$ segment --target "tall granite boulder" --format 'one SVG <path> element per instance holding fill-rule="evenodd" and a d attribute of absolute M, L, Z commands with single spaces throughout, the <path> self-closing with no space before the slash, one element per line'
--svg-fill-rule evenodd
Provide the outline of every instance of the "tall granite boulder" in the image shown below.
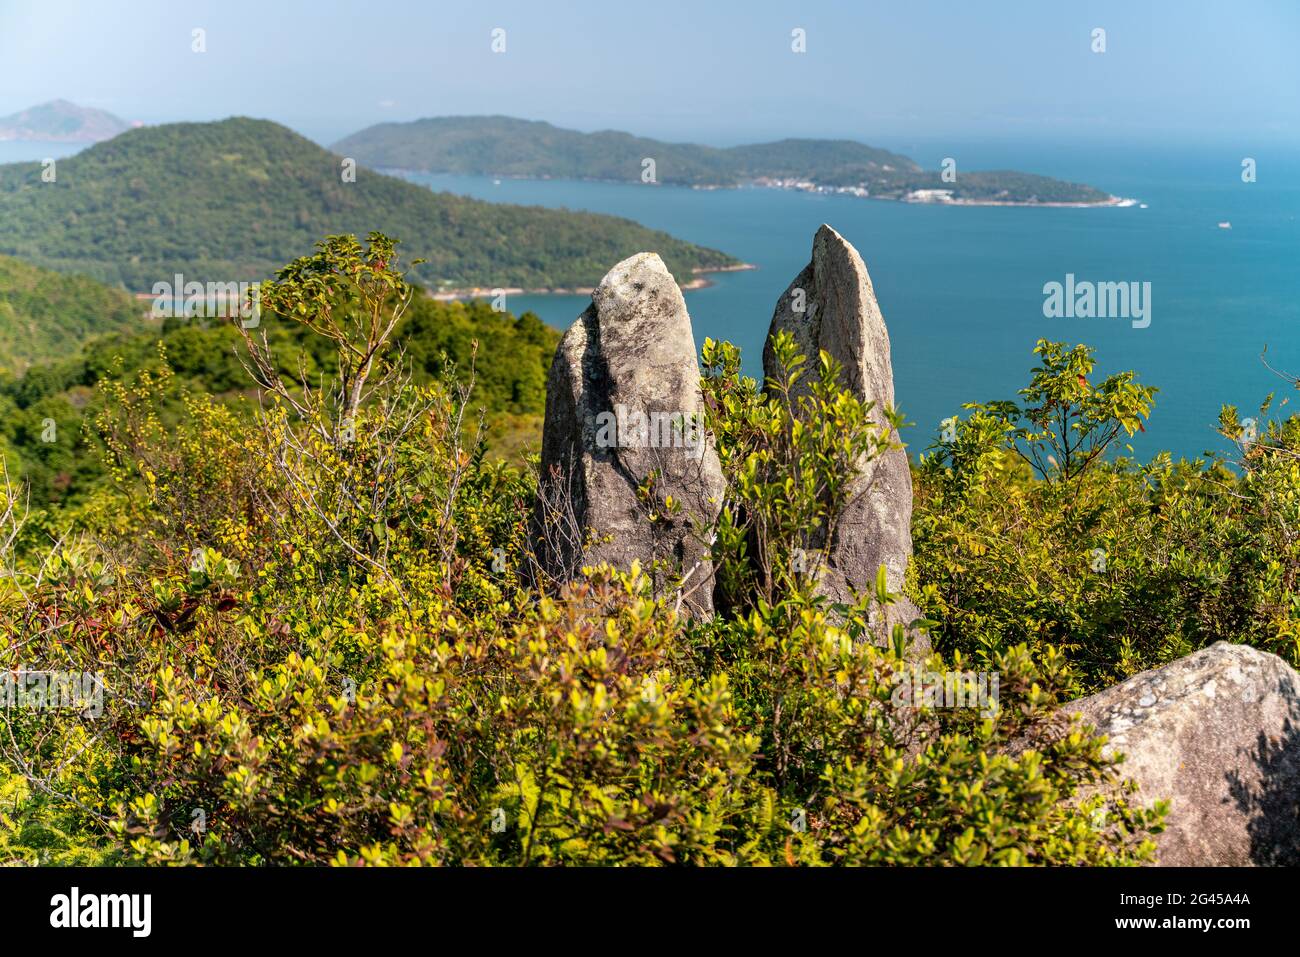
<path fill-rule="evenodd" d="M 709 554 L 709 533 L 721 505 L 724 483 L 718 459 L 703 426 L 699 368 L 691 324 L 682 293 L 658 255 L 641 252 L 612 268 L 593 293 L 592 303 L 561 339 L 550 370 L 541 457 L 541 499 L 534 532 L 540 573 L 554 581 L 569 580 L 581 566 L 605 562 L 625 570 L 635 560 L 652 573 L 657 589 L 678 591 L 684 611 L 700 617 L 713 614 L 713 572 Z M 653 480 L 652 495 L 641 495 L 647 479 Z M 674 510 L 662 507 L 668 496 L 680 507 Z"/>
<path fill-rule="evenodd" d="M 1067 706 L 1064 713 L 1077 714 L 1108 737 L 1107 751 L 1125 754 L 1118 773 L 1140 784 L 1138 798 L 1149 802 L 1165 797 L 1171 802 L 1166 831 L 1157 837 L 1159 864 L 1169 866 L 1295 865 L 1300 862 L 1300 675 L 1279 658 L 1251 647 L 1221 642 L 1160 668 L 1141 673 L 1116 686 Z"/>
<path fill-rule="evenodd" d="M 814 236 L 811 262 L 800 272 L 779 299 L 770 326 L 763 358 L 765 375 L 770 381 L 778 371 L 772 343 L 777 333 L 788 330 L 813 370 L 820 351 L 825 351 L 842 366 L 842 385 L 873 406 L 873 415 L 878 425 L 885 425 L 882 409 L 894 407 L 894 387 L 889 336 L 865 264 L 856 249 L 829 225 L 822 225 Z M 885 565 L 890 591 L 901 592 L 911 553 L 912 484 L 906 452 L 897 447 L 863 465 L 852 500 L 829 543 L 826 567 L 821 570 L 820 589 L 835 601 L 851 602 L 856 593 L 873 591 L 879 567 Z M 901 598 L 876 625 L 882 638 L 896 621 L 908 626 L 921 616 L 912 602 Z M 808 374 L 795 386 L 807 389 Z M 827 546 L 825 540 L 811 542 L 816 549 Z"/>

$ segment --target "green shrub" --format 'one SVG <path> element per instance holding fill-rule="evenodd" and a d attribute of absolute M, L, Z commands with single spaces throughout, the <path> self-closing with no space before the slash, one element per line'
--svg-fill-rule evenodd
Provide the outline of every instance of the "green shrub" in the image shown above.
<path fill-rule="evenodd" d="M 111 383 L 98 431 L 113 482 L 77 514 L 94 533 L 62 535 L 53 550 L 24 535 L 21 515 L 9 509 L 0 590 L 0 656 L 102 674 L 109 693 L 103 716 L 67 711 L 5 711 L 0 755 L 33 783 L 22 811 L 57 823 L 77 846 L 104 847 L 115 861 L 178 864 L 774 864 L 1133 864 L 1151 860 L 1163 808 L 1142 812 L 1100 785 L 1120 772 L 1082 728 L 1033 749 L 1034 732 L 1081 683 L 1080 667 L 1041 630 L 1016 641 L 967 642 L 969 619 L 954 613 L 949 657 L 917 661 L 900 630 L 885 648 L 872 641 L 867 617 L 895 598 L 881 585 L 854 606 L 829 606 L 787 558 L 799 547 L 815 555 L 843 507 L 854 468 L 889 445 L 860 402 L 835 387 L 835 367 L 821 355 L 817 379 L 791 398 L 804 360 L 787 340 L 777 344 L 789 385 L 761 394 L 727 343 L 706 346 L 705 401 L 733 491 L 718 533 L 716 560 L 738 601 L 713 621 L 689 621 L 652 593 L 642 569 L 593 568 L 558 592 L 528 590 L 518 574 L 534 492 L 528 474 L 488 460 L 472 412 L 473 379 L 416 383 L 386 345 L 409 296 L 390 242 L 374 235 L 366 245 L 339 236 L 285 270 L 263 303 L 326 333 L 338 380 L 319 389 L 293 380 L 275 342 L 248 344 L 263 390 L 258 412 L 235 417 L 225 406 L 185 394 L 165 366 Z M 979 711 L 899 698 L 899 687 L 918 669 L 965 672 L 975 662 L 1000 676 L 1000 694 Z M 957 465 L 944 494 L 971 504 L 984 486 Z M 929 518 L 927 542 L 973 532 Z M 928 603 L 939 605 L 966 582 L 926 584 Z M 985 463 L 1008 457 L 993 447 L 969 453 Z M 987 621 L 1018 621 L 990 606 Z"/>
<path fill-rule="evenodd" d="M 1134 432 L 1149 409 L 1152 395 L 1125 373 L 1093 386 L 1091 351 L 1041 341 L 1036 352 L 1045 358 L 1028 389 L 1026 410 L 1013 403 L 976 404 L 933 445 L 915 469 L 914 573 L 920 605 L 930 618 L 942 623 L 933 634 L 941 651 L 963 651 L 980 664 L 1015 644 L 1062 647 L 1080 671 L 1075 693 L 1088 693 L 1221 640 L 1250 643 L 1300 665 L 1300 553 L 1291 531 L 1300 521 L 1300 472 L 1296 468 L 1300 423 L 1264 423 L 1234 469 L 1222 459 L 1175 463 L 1163 454 L 1145 466 L 1103 454 L 1121 431 Z M 1225 409 L 1224 436 L 1240 441 L 1236 409 Z"/>

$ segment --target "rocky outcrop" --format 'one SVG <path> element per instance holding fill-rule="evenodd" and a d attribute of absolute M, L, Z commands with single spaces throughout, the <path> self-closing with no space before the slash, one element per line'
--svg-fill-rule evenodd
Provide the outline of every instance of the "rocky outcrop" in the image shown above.
<path fill-rule="evenodd" d="M 718 458 L 704 431 L 695 343 L 683 295 L 658 255 L 644 252 L 617 264 L 594 291 L 591 305 L 562 337 L 550 371 L 541 458 L 541 499 L 534 535 L 540 572 L 553 580 L 571 579 L 581 566 L 605 562 L 624 570 L 637 560 L 651 573 L 659 590 L 678 590 L 684 609 L 696 615 L 712 614 L 713 575 L 709 555 L 709 534 L 721 503 L 724 485 Z M 669 496 L 677 509 L 664 507 Z"/>
<path fill-rule="evenodd" d="M 642 253 L 614 266 L 594 292 L 592 304 L 563 337 L 551 368 L 542 449 L 541 501 L 533 535 L 541 575 L 554 581 L 571 579 L 582 565 L 604 561 L 622 568 L 639 559 L 643 567 L 655 566 L 656 586 L 668 590 L 676 577 L 684 578 L 683 603 L 696 615 L 713 611 L 713 578 L 708 545 L 725 486 L 720 467 L 704 430 L 694 339 L 683 296 L 657 255 Z M 865 265 L 855 249 L 829 226 L 822 226 L 814 237 L 812 260 L 779 299 L 763 356 L 768 378 L 776 374 L 772 337 L 788 330 L 812 366 L 823 349 L 841 364 L 843 386 L 871 405 L 878 425 L 887 424 L 882 411 L 895 405 L 889 338 Z M 862 464 L 851 499 L 829 542 L 812 537 L 811 548 L 826 549 L 827 561 L 817 569 L 820 590 L 833 600 L 847 602 L 874 590 L 878 569 L 884 564 L 890 590 L 901 594 L 911 550 L 912 485 L 906 453 L 897 448 Z M 911 625 L 921 616 L 905 597 L 877 614 L 872 626 L 882 640 L 899 621 L 913 631 L 913 652 L 924 656 L 930 645 Z M 676 511 L 661 507 L 668 496 L 678 505 Z M 644 495 L 646 480 L 653 479 L 652 495 Z M 729 604 L 745 597 L 725 596 Z"/>
<path fill-rule="evenodd" d="M 1222 866 L 1300 864 L 1300 676 L 1278 657 L 1247 646 L 1219 643 L 1168 665 L 1139 674 L 1118 685 L 1065 707 L 1108 737 L 1107 751 L 1125 754 L 1118 773 L 1135 780 L 1146 803 L 1165 797 L 1171 802 L 1166 831 L 1157 838 L 1159 863 L 1168 866 L 1218 865 Z"/>
<path fill-rule="evenodd" d="M 855 248 L 830 226 L 822 225 L 814 237 L 811 262 L 796 277 L 777 302 L 763 356 L 765 376 L 771 381 L 778 371 L 772 344 L 777 333 L 788 330 L 808 362 L 808 370 L 814 369 L 820 351 L 825 351 L 842 366 L 842 385 L 864 401 L 872 403 L 876 424 L 885 425 L 882 409 L 894 407 L 894 388 L 889 336 L 865 264 Z M 821 590 L 835 601 L 852 601 L 855 593 L 873 590 L 880 565 L 886 566 L 890 591 L 901 592 L 911 550 L 912 484 L 906 453 L 898 447 L 863 465 L 853 499 L 834 532 L 832 542 L 812 541 L 816 549 L 829 545 L 826 566 L 820 573 Z M 887 609 L 886 620 L 876 624 L 883 635 L 897 620 L 908 626 L 920 616 L 912 602 L 905 599 Z M 808 374 L 798 386 L 807 387 Z"/>

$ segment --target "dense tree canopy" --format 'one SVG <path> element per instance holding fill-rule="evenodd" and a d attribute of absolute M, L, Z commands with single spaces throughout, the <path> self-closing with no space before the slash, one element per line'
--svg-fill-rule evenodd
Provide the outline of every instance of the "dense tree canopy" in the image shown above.
<path fill-rule="evenodd" d="M 268 121 L 236 118 L 214 123 L 183 123 L 133 130 L 57 163 L 55 182 L 43 182 L 40 163 L 0 166 L 0 251 L 59 270 L 82 273 L 141 293 L 178 274 L 199 282 L 258 281 L 270 277 L 281 264 L 308 251 L 322 234 L 363 234 L 382 226 L 402 236 L 409 256 L 424 259 L 411 278 L 430 286 L 556 288 L 595 285 L 611 264 L 644 249 L 656 249 L 681 283 L 689 280 L 694 269 L 736 264 L 727 254 L 699 247 L 624 219 L 589 213 L 492 204 L 428 189 L 362 168 L 352 183 L 344 181 L 343 160 L 284 127 Z"/>
<path fill-rule="evenodd" d="M 129 295 L 81 276 L 59 274 L 7 256 L 0 256 L 0 373 L 21 373 L 29 364 L 68 355 L 93 336 L 110 332 L 132 333 L 138 330 L 148 305 L 133 301 Z"/>

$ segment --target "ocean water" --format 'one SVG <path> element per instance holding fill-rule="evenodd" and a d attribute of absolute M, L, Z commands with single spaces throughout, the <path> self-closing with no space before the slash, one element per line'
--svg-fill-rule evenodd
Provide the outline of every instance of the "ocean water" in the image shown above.
<path fill-rule="evenodd" d="M 48 158 L 57 160 L 74 154 L 85 148 L 87 144 L 80 143 L 0 140 L 0 164 L 27 162 L 32 162 L 38 165 Z"/>
<path fill-rule="evenodd" d="M 1031 350 L 1039 337 L 1092 345 L 1102 374 L 1133 368 L 1142 382 L 1160 388 L 1147 430 L 1128 440 L 1142 460 L 1164 449 L 1185 458 L 1228 446 L 1214 431 L 1221 404 L 1231 403 L 1251 416 L 1269 391 L 1287 396 L 1292 386 L 1267 370 L 1259 359 L 1266 346 L 1273 366 L 1300 373 L 1300 160 L 1284 151 L 1241 148 L 1143 148 L 909 143 L 888 145 L 933 165 L 949 154 L 972 169 L 1015 168 L 1081 181 L 1146 204 L 1147 208 L 1043 209 L 1004 207 L 941 207 L 762 189 L 706 191 L 660 186 L 407 174 L 431 188 L 497 201 L 589 210 L 624 216 L 691 241 L 721 249 L 759 268 L 755 271 L 714 275 L 714 286 L 686 294 L 698 345 L 706 335 L 740 345 L 748 374 L 761 375 L 761 350 L 776 299 L 809 259 L 813 233 L 828 222 L 858 248 L 868 267 L 890 332 L 897 401 L 911 424 L 903 438 L 914 453 L 933 443 L 943 418 L 959 414 L 965 402 L 1015 397 L 1036 362 Z M 1129 319 L 1044 317 L 1044 284 L 1064 281 L 1068 272 L 1079 281 L 1151 283 L 1150 326 L 1135 329 Z M 590 301 L 583 296 L 511 296 L 506 306 L 514 313 L 530 310 L 557 327 L 565 329 Z M 1257 182 L 1241 182 L 1241 160 L 1246 155 L 1257 160 Z"/>

